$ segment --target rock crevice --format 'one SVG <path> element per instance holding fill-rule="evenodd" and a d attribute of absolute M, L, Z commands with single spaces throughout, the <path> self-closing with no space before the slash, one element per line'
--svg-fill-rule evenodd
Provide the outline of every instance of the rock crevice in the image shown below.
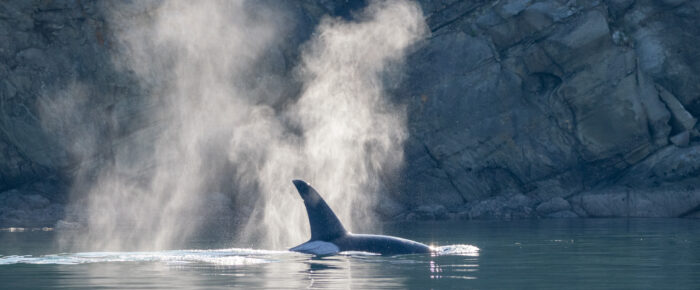
<path fill-rule="evenodd" d="M 420 1 L 431 34 L 409 51 L 401 78 L 387 80 L 393 100 L 406 107 L 408 140 L 404 143 L 405 160 L 402 172 L 387 190 L 403 212 L 391 216 L 415 219 L 472 218 L 547 218 L 644 216 L 655 217 L 700 217 L 700 124 L 700 45 L 700 5 L 695 1 L 619 0 L 595 1 L 536 0 Z M 51 225 L 51 219 L 60 218 L 67 186 L 80 170 L 94 172 L 80 178 L 92 179 L 101 166 L 140 156 L 128 148 L 155 138 L 168 116 L 144 116 L 162 101 L 142 97 L 165 89 L 159 86 L 139 87 L 135 74 L 113 60 L 119 49 L 114 34 L 125 29 L 106 20 L 111 15 L 146 23 L 156 3 L 143 3 L 119 10 L 111 1 L 28 1 L 0 1 L 0 208 L 0 225 Z M 323 0 L 317 1 L 283 1 L 284 20 L 289 29 L 260 65 L 277 72 L 271 78 L 292 79 L 300 57 L 300 47 L 325 15 L 350 20 L 368 1 Z M 282 107 L 292 102 L 303 89 L 292 80 L 279 92 L 270 92 L 273 106 Z M 59 119 L 51 118 L 56 111 L 67 109 L 90 113 Z M 83 138 L 70 127 L 78 124 L 96 138 Z M 251 72 L 250 80 L 260 80 L 264 76 Z M 114 165 L 124 171 L 130 164 Z"/>

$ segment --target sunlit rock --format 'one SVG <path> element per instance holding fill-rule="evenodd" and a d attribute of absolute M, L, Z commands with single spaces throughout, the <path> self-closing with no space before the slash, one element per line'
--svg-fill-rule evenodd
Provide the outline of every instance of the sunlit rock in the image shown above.
<path fill-rule="evenodd" d="M 366 1 L 328 1 L 282 1 L 269 16 L 260 9 L 248 9 L 256 28 L 275 26 L 279 33 L 269 34 L 267 29 L 235 31 L 236 25 L 210 25 L 214 23 L 240 23 L 245 17 L 229 12 L 230 19 L 187 9 L 187 21 L 214 21 L 201 26 L 171 20 L 178 13 L 160 13 L 160 2 L 72 1 L 8 1 L 0 5 L 0 226 L 72 228 L 72 222 L 89 223 L 85 197 L 106 190 L 121 192 L 157 192 L 161 202 L 147 207 L 177 214 L 189 206 L 201 207 L 213 216 L 230 214 L 240 220 L 272 211 L 258 208 L 262 193 L 265 201 L 284 201 L 282 188 L 266 185 L 253 177 L 261 171 L 269 178 L 281 178 L 282 166 L 260 168 L 267 159 L 283 160 L 283 167 L 299 163 L 294 152 L 310 134 L 302 134 L 304 125 L 287 110 L 311 90 L 319 93 L 306 104 L 322 103 L 332 89 L 351 100 L 379 92 L 394 108 L 366 112 L 353 106 L 345 120 L 338 113 L 324 116 L 343 125 L 313 137 L 340 140 L 329 132 L 340 132 L 371 116 L 406 117 L 406 128 L 384 128 L 382 136 L 356 135 L 343 144 L 359 153 L 347 159 L 321 142 L 310 151 L 326 153 L 339 163 L 349 162 L 372 172 L 351 192 L 367 192 L 374 211 L 386 218 L 432 219 L 453 218 L 515 218 L 597 216 L 697 216 L 696 207 L 700 102 L 700 23 L 698 2 L 677 0 L 546 1 L 451 1 L 447 9 L 442 1 L 416 1 L 422 10 L 420 18 L 385 18 L 385 30 L 370 29 L 349 39 L 349 32 L 313 35 L 325 16 L 327 26 L 342 29 L 344 24 L 369 21 L 358 14 Z M 431 33 L 420 34 L 414 45 L 392 46 L 385 40 L 398 35 L 394 29 L 424 18 Z M 309 52 L 309 39 L 337 40 L 336 50 L 318 45 Z M 37 190 L 33 185 L 58 178 L 68 186 Z M 205 109 L 195 98 L 204 96 L 221 101 Z M 332 66 L 301 66 L 302 61 L 327 60 Z M 389 148 L 387 164 L 375 155 L 377 148 Z M 368 76 L 365 88 L 349 79 L 351 75 Z M 101 205 L 129 204 L 129 198 L 96 202 Z M 380 119 L 368 128 L 383 128 L 390 119 Z M 238 40 L 246 45 L 236 48 L 225 40 Z M 273 143 L 281 151 L 259 150 Z M 240 102 L 230 106 L 222 105 L 235 96 Z M 386 71 L 373 69 L 387 59 Z M 247 1 L 252 7 L 263 8 L 263 2 Z M 236 74 L 221 68 L 229 64 L 236 67 Z M 313 84 L 302 79 L 303 74 L 313 75 Z M 183 55 L 193 56 L 196 61 L 179 61 Z M 167 96 L 179 95 L 178 107 Z M 237 121 L 226 123 L 214 117 L 233 118 Z M 344 205 L 350 195 L 337 194 Z M 196 170 L 204 177 L 187 179 Z M 393 172 L 379 170 L 392 163 Z M 137 58 L 124 58 L 124 50 Z M 178 12 L 177 4 L 165 7 Z M 183 23 L 182 29 L 167 29 Z"/>

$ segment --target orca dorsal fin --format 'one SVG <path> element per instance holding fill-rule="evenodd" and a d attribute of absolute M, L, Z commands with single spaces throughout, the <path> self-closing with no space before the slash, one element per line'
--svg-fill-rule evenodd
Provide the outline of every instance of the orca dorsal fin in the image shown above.
<path fill-rule="evenodd" d="M 347 234 L 347 232 L 340 221 L 331 209 L 316 190 L 303 180 L 293 180 L 293 182 L 304 202 L 306 208 L 311 230 L 311 240 L 329 241 Z"/>

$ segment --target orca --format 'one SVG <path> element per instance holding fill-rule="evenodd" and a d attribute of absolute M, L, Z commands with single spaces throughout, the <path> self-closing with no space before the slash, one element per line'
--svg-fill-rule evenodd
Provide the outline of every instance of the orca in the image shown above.
<path fill-rule="evenodd" d="M 363 234 L 355 234 L 348 232 L 328 205 L 316 190 L 303 180 L 292 180 L 295 186 L 304 202 L 308 217 L 311 230 L 311 237 L 309 241 L 290 249 L 290 251 L 319 255 L 332 255 L 340 252 L 353 251 L 374 253 L 382 255 L 394 255 L 409 254 L 432 253 L 431 247 L 418 242 L 391 236 Z"/>

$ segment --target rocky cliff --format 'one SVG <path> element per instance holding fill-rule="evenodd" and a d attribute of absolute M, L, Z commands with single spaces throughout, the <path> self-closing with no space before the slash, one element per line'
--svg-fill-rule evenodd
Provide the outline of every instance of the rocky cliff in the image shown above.
<path fill-rule="evenodd" d="M 700 109 L 697 50 L 693 45 L 700 35 L 698 20 L 700 1 L 454 1 L 446 5 L 423 4 L 433 33 L 430 38 L 411 58 L 414 64 L 411 79 L 401 92 L 411 96 L 411 139 L 408 146 L 407 187 L 421 193 L 406 200 L 418 206 L 436 199 L 450 211 L 457 207 L 459 215 L 471 218 L 488 217 L 538 217 L 689 216 L 698 210 L 699 171 L 696 118 Z"/>
<path fill-rule="evenodd" d="M 700 32 L 700 1 L 650 0 L 567 1 L 563 0 L 441 1 L 419 1 L 431 33 L 410 51 L 400 81 L 389 89 L 394 101 L 407 107 L 409 135 L 405 145 L 405 165 L 385 194 L 388 199 L 377 211 L 393 219 L 623 217 L 700 217 L 700 141 L 696 116 L 700 116 Z M 76 179 L 91 179 L 90 170 L 114 161 L 115 155 L 128 154 L 129 145 L 146 137 L 159 125 L 143 118 L 143 112 L 159 104 L 141 97 L 145 89 L 136 85 L 134 73 L 117 66 L 115 35 L 121 28 L 105 20 L 116 4 L 109 1 L 35 1 L 0 1 L 0 226 L 50 226 L 67 214 L 66 201 Z M 281 44 L 271 67 L 279 71 L 280 77 L 290 76 L 299 56 L 298 46 L 308 39 L 314 27 L 326 14 L 352 20 L 354 10 L 364 7 L 365 1 L 297 1 L 274 4 L 289 12 L 284 20 L 294 29 Z M 148 4 L 122 11 L 120 17 L 148 18 Z M 67 109 L 89 112 L 62 119 L 51 118 L 53 111 Z M 81 124 L 93 139 L 73 134 L 73 124 Z M 292 80 L 284 95 L 291 99 L 301 89 Z M 285 100 L 274 100 L 276 106 L 284 106 Z"/>

